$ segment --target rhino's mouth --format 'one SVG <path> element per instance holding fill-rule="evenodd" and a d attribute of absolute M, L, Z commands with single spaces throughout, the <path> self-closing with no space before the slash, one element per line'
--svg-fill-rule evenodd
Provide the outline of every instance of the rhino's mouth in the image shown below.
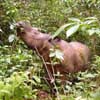
<path fill-rule="evenodd" d="M 17 28 L 17 32 L 21 32 L 20 33 L 24 32 L 24 28 L 18 27 Z"/>
<path fill-rule="evenodd" d="M 17 27 L 16 29 L 17 31 L 17 35 L 19 36 L 25 33 L 24 30 L 24 28 Z"/>
<path fill-rule="evenodd" d="M 18 33 L 22 33 L 24 30 L 24 29 L 21 23 L 16 23 L 15 25 Z"/>

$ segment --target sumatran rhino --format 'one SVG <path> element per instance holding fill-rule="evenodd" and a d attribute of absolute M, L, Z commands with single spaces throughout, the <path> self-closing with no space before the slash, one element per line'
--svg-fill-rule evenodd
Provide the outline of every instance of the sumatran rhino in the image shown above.
<path fill-rule="evenodd" d="M 47 74 L 46 74 L 50 81 L 48 82 L 51 84 L 52 84 L 53 74 L 59 72 L 60 72 L 64 77 L 66 73 L 73 73 L 86 70 L 87 68 L 87 66 L 89 59 L 90 52 L 88 47 L 85 45 L 81 43 L 77 42 L 67 42 L 64 40 L 58 38 L 52 39 L 51 35 L 47 34 L 41 32 L 37 29 L 33 27 L 28 23 L 23 21 L 18 21 L 20 22 L 16 23 L 17 31 L 17 33 L 23 41 L 24 41 L 27 46 L 33 50 L 35 50 L 40 57 L 43 61 L 43 68 L 46 70 Z M 50 49 L 54 47 L 56 45 L 62 53 L 63 55 L 63 59 L 61 59 L 61 61 L 53 65 L 51 64 L 51 60 L 49 56 L 50 54 Z"/>

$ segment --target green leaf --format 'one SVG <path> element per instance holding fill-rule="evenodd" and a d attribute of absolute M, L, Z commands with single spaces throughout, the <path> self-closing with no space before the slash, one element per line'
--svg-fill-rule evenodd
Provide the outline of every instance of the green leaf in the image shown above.
<path fill-rule="evenodd" d="M 94 74 L 89 73 L 83 76 L 86 78 L 93 78 L 97 76 Z"/>
<path fill-rule="evenodd" d="M 0 90 L 4 88 L 5 86 L 3 81 L 0 81 Z"/>
<path fill-rule="evenodd" d="M 100 34 L 100 29 L 98 28 L 95 28 L 91 29 L 87 30 L 87 31 L 90 36 L 94 34 Z"/>
<path fill-rule="evenodd" d="M 33 76 L 33 77 L 37 83 L 40 83 L 41 81 L 39 77 L 37 76 Z"/>
<path fill-rule="evenodd" d="M 0 27 L 0 32 L 3 32 L 1 28 Z"/>
<path fill-rule="evenodd" d="M 11 95 L 10 91 L 6 90 L 0 90 L 0 94 L 4 94 Z"/>
<path fill-rule="evenodd" d="M 54 57 L 55 56 L 55 52 L 50 52 L 49 57 Z"/>
<path fill-rule="evenodd" d="M 76 23 L 69 23 L 67 24 L 66 24 L 62 26 L 56 31 L 52 37 L 53 39 L 61 33 L 65 28 L 70 26 Z"/>
<path fill-rule="evenodd" d="M 85 24 L 91 24 L 95 22 L 97 22 L 97 20 L 88 20 L 83 23 Z"/>
<path fill-rule="evenodd" d="M 61 60 L 65 59 L 63 58 L 63 54 L 60 50 L 56 50 L 55 53 L 57 59 Z"/>
<path fill-rule="evenodd" d="M 80 24 L 73 26 L 67 30 L 66 35 L 68 37 L 69 37 L 73 34 L 79 29 L 80 25 Z"/>
<path fill-rule="evenodd" d="M 93 100 L 100 100 L 100 90 L 96 92 L 91 95 L 93 98 Z"/>
<path fill-rule="evenodd" d="M 95 17 L 88 17 L 84 19 L 88 20 L 97 20 L 97 18 Z"/>
<path fill-rule="evenodd" d="M 80 19 L 76 18 L 70 18 L 67 20 L 77 22 L 81 22 Z"/>
<path fill-rule="evenodd" d="M 15 38 L 15 35 L 11 34 L 11 36 L 10 34 L 8 38 L 9 42 L 13 42 Z"/>
<path fill-rule="evenodd" d="M 60 60 L 63 60 L 63 54 L 59 49 L 56 49 L 52 51 L 51 49 L 52 53 L 51 51 L 49 57 L 54 57 Z"/>
<path fill-rule="evenodd" d="M 15 26 L 12 24 L 10 26 L 11 31 L 12 30 L 13 30 Z"/>

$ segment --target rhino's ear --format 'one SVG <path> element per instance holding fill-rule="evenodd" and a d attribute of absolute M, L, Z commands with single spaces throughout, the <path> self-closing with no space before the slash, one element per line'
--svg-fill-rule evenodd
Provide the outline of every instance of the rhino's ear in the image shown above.
<path fill-rule="evenodd" d="M 24 27 L 30 26 L 30 23 L 26 21 L 20 21 L 16 23 L 16 27 L 21 27 L 26 28 Z"/>

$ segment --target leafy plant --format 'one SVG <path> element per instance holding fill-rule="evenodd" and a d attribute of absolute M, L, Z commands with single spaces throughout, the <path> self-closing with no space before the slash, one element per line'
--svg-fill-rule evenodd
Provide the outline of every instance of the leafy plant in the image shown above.
<path fill-rule="evenodd" d="M 58 88 L 61 99 L 62 100 L 67 100 L 65 99 L 72 100 L 99 100 L 100 97 L 98 88 L 100 85 L 100 61 L 99 57 L 100 53 L 100 13 L 100 0 L 1 0 L 0 3 L 0 99 L 3 100 L 3 99 L 8 100 L 21 100 L 26 98 L 35 100 L 36 98 L 37 91 L 40 89 L 48 90 L 49 87 L 43 81 L 42 84 L 40 78 L 44 79 L 43 78 L 44 70 L 41 68 L 42 64 L 38 56 L 37 56 L 30 51 L 15 35 L 16 31 L 13 26 L 17 21 L 22 20 L 26 20 L 30 21 L 33 26 L 40 28 L 44 32 L 49 33 L 53 35 L 53 38 L 59 35 L 63 38 L 65 39 L 65 34 L 68 41 L 72 40 L 76 41 L 76 40 L 87 43 L 88 44 L 91 50 L 92 55 L 94 54 L 96 55 L 92 62 L 90 70 L 84 73 L 80 73 L 76 74 L 73 75 L 79 79 L 79 81 L 75 83 L 68 81 L 66 81 L 66 83 L 65 87 L 57 84 L 57 88 Z M 58 50 L 58 48 L 54 48 L 53 50 L 52 48 L 50 55 L 53 60 L 53 64 L 63 59 L 61 51 Z M 69 77 L 71 80 L 74 76 L 69 75 L 65 77 Z M 61 95 L 62 90 L 64 91 L 64 95 Z M 29 75 L 31 79 L 30 80 L 27 74 Z"/>
<path fill-rule="evenodd" d="M 77 18 L 69 18 L 69 23 L 62 26 L 54 33 L 53 38 L 54 38 L 60 34 L 63 30 L 67 29 L 66 33 L 66 37 L 68 38 L 78 31 L 81 31 L 83 35 L 84 32 L 84 34 L 87 33 L 90 35 L 96 34 L 99 35 L 100 33 L 99 29 L 100 31 L 99 26 L 98 19 L 95 17 L 86 17 L 88 18 L 83 18 L 85 19 L 81 20 Z"/>
<path fill-rule="evenodd" d="M 36 98 L 35 95 L 34 93 L 33 95 L 34 90 L 32 90 L 32 87 L 28 85 L 28 81 L 29 82 L 35 83 L 34 82 L 32 79 L 31 82 L 28 78 L 27 74 L 23 73 L 24 72 L 20 72 L 18 73 L 16 72 L 12 74 L 9 78 L 5 78 L 4 81 L 0 81 L 0 100 L 4 99 L 7 100 L 12 100 L 10 99 L 15 100 L 19 100 L 20 99 L 21 100 L 25 98 L 32 98 L 30 99 L 35 98 Z"/>

